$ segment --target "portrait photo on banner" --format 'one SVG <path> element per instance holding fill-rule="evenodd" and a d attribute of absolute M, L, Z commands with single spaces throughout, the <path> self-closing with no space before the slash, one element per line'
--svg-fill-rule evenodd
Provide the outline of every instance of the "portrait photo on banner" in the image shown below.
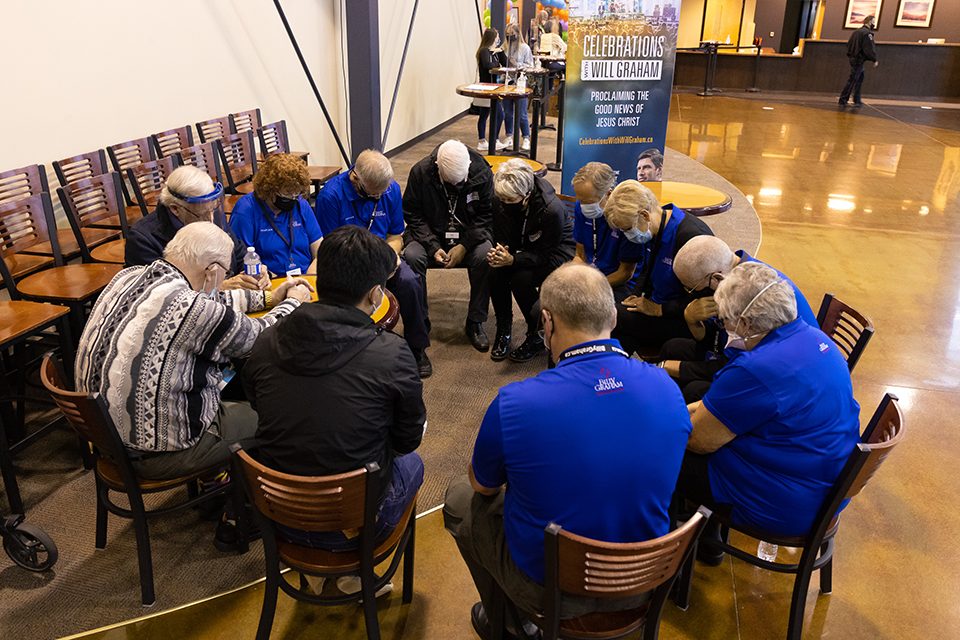
<path fill-rule="evenodd" d="M 900 0 L 896 23 L 896 27 L 906 27 L 929 28 L 931 24 L 935 0 Z"/>
<path fill-rule="evenodd" d="M 851 29 L 856 29 L 861 27 L 863 22 L 866 17 L 871 15 L 875 16 L 877 22 L 879 25 L 882 0 L 848 0 L 847 10 L 845 19 L 844 28 Z"/>

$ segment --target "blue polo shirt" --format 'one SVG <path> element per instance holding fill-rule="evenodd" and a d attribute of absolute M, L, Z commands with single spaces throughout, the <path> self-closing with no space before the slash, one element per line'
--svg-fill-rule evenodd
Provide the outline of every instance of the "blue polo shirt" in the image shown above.
<path fill-rule="evenodd" d="M 786 281 L 793 288 L 796 300 L 798 318 L 802 319 L 809 325 L 817 329 L 821 328 L 817 318 L 810 305 L 801 291 L 790 278 L 774 267 L 751 256 L 743 250 L 739 250 L 735 252 L 740 259 L 742 263 L 752 262 L 759 263 L 774 269 L 782 279 Z"/>
<path fill-rule="evenodd" d="M 650 248 L 646 259 L 654 261 L 651 268 L 652 291 L 650 297 L 653 302 L 660 304 L 685 296 L 686 292 L 682 284 L 673 272 L 673 261 L 676 251 L 676 238 L 679 226 L 687 214 L 681 209 L 672 205 L 665 206 L 672 210 L 670 217 L 661 233 L 660 242 L 655 256 L 651 254 L 656 239 L 643 246 Z"/>
<path fill-rule="evenodd" d="M 544 579 L 543 546 L 544 527 L 551 521 L 576 534 L 611 542 L 640 541 L 664 535 L 669 529 L 668 509 L 691 428 L 688 410 L 677 387 L 663 370 L 626 356 L 615 339 L 581 343 L 561 355 L 558 366 L 529 379 L 504 386 L 489 407 L 478 433 L 472 460 L 475 477 L 481 485 L 492 488 L 507 483 L 504 510 L 505 537 L 513 561 L 530 578 L 542 584 Z"/>
<path fill-rule="evenodd" d="M 402 193 L 398 183 L 394 180 L 378 200 L 361 197 L 349 179 L 350 171 L 346 171 L 328 181 L 317 197 L 315 211 L 317 221 L 325 235 L 346 223 L 366 228 L 375 235 L 384 239 L 389 235 L 401 235 L 405 229 L 402 206 Z"/>
<path fill-rule="evenodd" d="M 264 265 L 275 275 L 282 275 L 293 268 L 298 268 L 305 274 L 314 258 L 309 248 L 311 244 L 322 238 L 322 233 L 305 199 L 299 197 L 296 206 L 290 213 L 281 212 L 277 217 L 253 194 L 247 194 L 239 199 L 234 208 L 230 218 L 230 227 L 234 234 L 247 246 L 254 246 Z M 273 222 L 267 218 L 269 214 Z M 278 229 L 283 236 L 277 234 Z"/>
<path fill-rule="evenodd" d="M 711 490 L 716 501 L 733 505 L 732 521 L 783 535 L 802 535 L 808 532 L 815 516 L 859 438 L 859 404 L 855 401 L 846 361 L 830 338 L 799 318 L 770 332 L 754 349 L 742 352 L 719 371 L 703 401 L 704 406 L 737 437 L 710 455 L 709 470 Z"/>
<path fill-rule="evenodd" d="M 587 262 L 594 265 L 607 276 L 617 271 L 622 263 L 632 263 L 637 265 L 632 276 L 625 286 L 632 288 L 642 268 L 644 252 L 643 246 L 629 241 L 623 236 L 621 231 L 610 227 L 603 216 L 592 220 L 583 215 L 579 200 L 574 206 L 574 225 L 573 236 L 575 241 L 584 247 L 584 254 Z"/>

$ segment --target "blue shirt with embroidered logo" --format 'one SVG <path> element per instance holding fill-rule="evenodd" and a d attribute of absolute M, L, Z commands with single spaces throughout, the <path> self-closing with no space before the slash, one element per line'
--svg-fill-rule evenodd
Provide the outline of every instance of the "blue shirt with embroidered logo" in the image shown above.
<path fill-rule="evenodd" d="M 854 398 L 847 363 L 830 337 L 799 318 L 768 333 L 754 349 L 741 352 L 718 372 L 702 404 L 736 436 L 709 457 L 710 486 L 716 502 L 733 505 L 732 521 L 783 535 L 801 535 L 808 532 L 815 516 L 859 438 L 859 406 Z"/>
<path fill-rule="evenodd" d="M 402 193 L 398 183 L 394 180 L 378 200 L 362 197 L 349 179 L 349 170 L 328 181 L 317 197 L 315 211 L 318 223 L 325 234 L 343 225 L 350 224 L 366 228 L 375 235 L 384 239 L 389 235 L 401 235 L 405 229 L 402 206 Z"/>
<path fill-rule="evenodd" d="M 643 246 L 629 241 L 623 236 L 621 231 L 610 227 L 603 216 L 589 220 L 582 212 L 580 202 L 576 201 L 574 209 L 574 228 L 573 235 L 575 242 L 583 245 L 586 262 L 595 266 L 607 276 L 617 271 L 622 263 L 634 263 L 636 267 L 632 276 L 625 286 L 632 288 L 642 267 L 644 252 Z"/>
<path fill-rule="evenodd" d="M 819 322 L 809 303 L 803 294 L 793 281 L 783 273 L 774 267 L 753 257 L 742 249 L 734 252 L 740 259 L 740 264 L 751 262 L 759 263 L 768 266 L 776 271 L 780 277 L 784 280 L 793 288 L 796 300 L 798 318 L 800 318 L 813 327 L 819 329 Z"/>
<path fill-rule="evenodd" d="M 598 340 L 577 345 L 561 355 L 558 367 L 501 388 L 484 417 L 475 443 L 472 466 L 477 482 L 490 489 L 507 483 L 504 508 L 505 537 L 512 559 L 525 574 L 542 584 L 544 578 L 543 551 L 544 527 L 551 521 L 574 533 L 609 542 L 639 541 L 658 537 L 669 532 L 668 509 L 691 428 L 688 410 L 676 385 L 663 370 L 627 356 L 616 340 Z"/>
<path fill-rule="evenodd" d="M 308 204 L 304 198 L 298 198 L 296 206 L 289 212 L 280 212 L 277 216 L 252 193 L 243 196 L 237 202 L 230 216 L 230 226 L 232 231 L 244 244 L 255 248 L 263 264 L 275 275 L 283 275 L 293 268 L 298 268 L 305 274 L 314 258 L 310 250 L 310 245 L 323 237 L 322 233 Z"/>

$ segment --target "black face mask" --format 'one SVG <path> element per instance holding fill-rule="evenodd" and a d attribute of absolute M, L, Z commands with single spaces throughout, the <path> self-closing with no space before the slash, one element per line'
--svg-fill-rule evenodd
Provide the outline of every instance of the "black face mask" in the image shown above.
<path fill-rule="evenodd" d="M 519 215 L 525 212 L 527 205 L 527 201 L 522 201 L 518 203 L 511 203 L 503 204 L 503 207 L 506 212 L 513 215 Z"/>
<path fill-rule="evenodd" d="M 297 204 L 298 198 L 290 198 L 278 195 L 274 201 L 274 205 L 280 212 L 289 212 L 293 210 Z"/>

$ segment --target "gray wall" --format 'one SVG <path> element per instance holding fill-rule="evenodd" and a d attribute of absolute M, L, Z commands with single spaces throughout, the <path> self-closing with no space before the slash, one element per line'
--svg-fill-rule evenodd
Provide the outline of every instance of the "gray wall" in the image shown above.
<path fill-rule="evenodd" d="M 763 47 L 771 47 L 779 52 L 782 36 L 787 0 L 758 0 L 754 18 L 755 26 L 755 35 L 763 38 Z M 774 37 L 770 36 L 770 32 L 774 32 Z M 744 46 L 750 43 L 744 42 Z"/>
<path fill-rule="evenodd" d="M 960 43 L 960 0 L 936 0 L 930 28 L 894 27 L 901 0 L 883 0 L 876 40 L 880 42 L 915 42 L 932 38 L 945 38 L 947 42 Z M 822 28 L 821 39 L 848 39 L 853 30 L 843 28 L 847 4 L 847 0 L 827 0 Z M 770 4 L 778 4 L 783 0 L 775 0 Z"/>

